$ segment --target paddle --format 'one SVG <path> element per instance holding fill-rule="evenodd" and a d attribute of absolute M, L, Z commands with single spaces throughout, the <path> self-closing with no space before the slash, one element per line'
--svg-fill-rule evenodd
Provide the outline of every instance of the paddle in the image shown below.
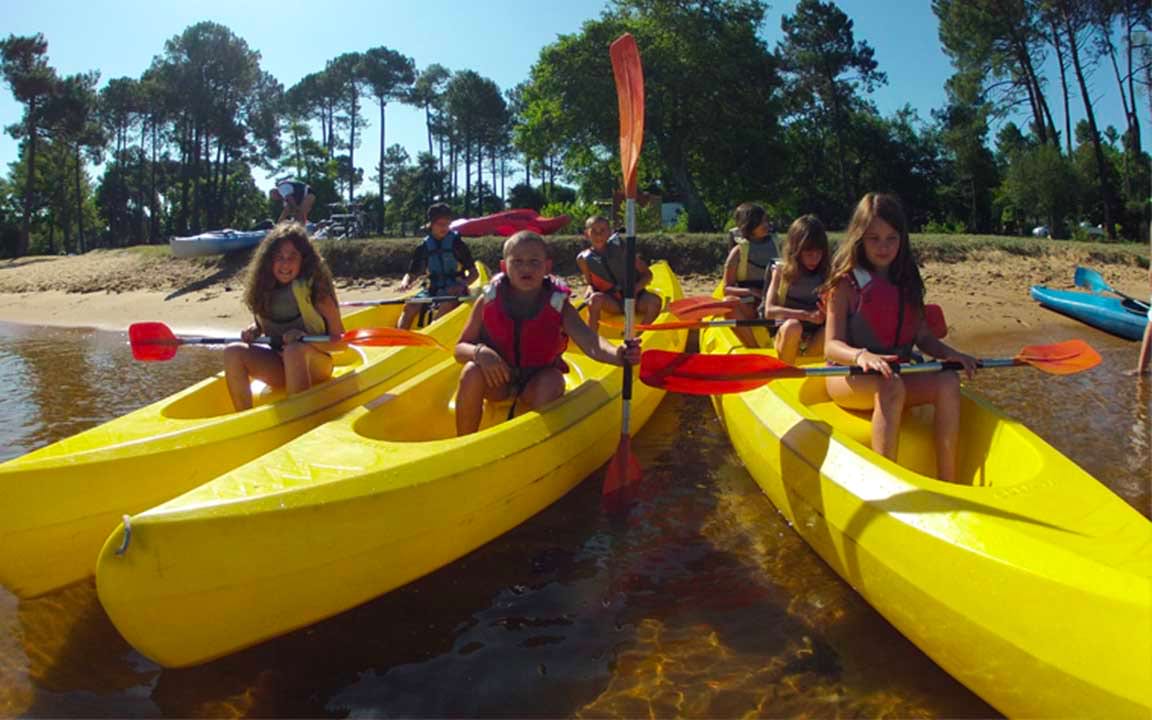
<path fill-rule="evenodd" d="M 431 304 L 443 302 L 473 302 L 477 296 L 467 295 L 460 296 L 452 295 L 442 295 L 444 296 L 406 297 L 391 298 L 375 300 L 343 301 L 339 303 L 339 307 L 365 307 L 398 305 L 410 303 L 417 304 Z"/>
<path fill-rule="evenodd" d="M 175 356 L 179 347 L 183 345 L 213 345 L 242 341 L 239 337 L 176 336 L 167 325 L 157 322 L 133 323 L 129 329 L 129 338 L 133 356 L 137 361 L 152 362 L 168 361 Z M 363 328 L 345 332 L 340 338 L 339 342 L 356 345 L 371 346 L 424 346 L 443 347 L 436 339 L 426 334 L 392 328 Z M 301 337 L 301 342 L 322 343 L 332 343 L 331 337 L 325 335 Z M 272 338 L 263 337 L 255 339 L 253 343 L 272 344 Z"/>
<path fill-rule="evenodd" d="M 743 303 L 750 303 L 759 299 L 751 296 L 739 299 L 721 300 L 711 296 L 693 296 L 675 301 L 669 304 L 667 308 L 668 312 L 683 320 L 697 320 L 714 315 L 721 315 Z"/>
<path fill-rule="evenodd" d="M 1134 304 L 1146 311 L 1150 308 L 1148 303 L 1135 298 L 1116 290 L 1105 281 L 1099 273 L 1089 268 L 1079 266 L 1075 268 L 1074 283 L 1077 287 L 1089 289 L 1096 293 L 1109 293 L 1114 294 Z"/>
<path fill-rule="evenodd" d="M 635 228 L 637 169 L 643 139 L 644 123 L 644 85 L 639 52 L 634 38 L 626 32 L 610 45 L 610 55 L 618 99 L 621 161 L 626 208 L 626 249 L 624 286 L 625 342 L 634 339 L 635 302 L 634 298 L 636 250 Z M 625 488 L 642 480 L 642 470 L 632 451 L 630 433 L 630 418 L 633 381 L 632 369 L 626 362 L 623 368 L 621 426 L 621 437 L 615 454 L 609 462 L 602 491 L 602 503 L 607 510 L 621 509 L 627 501 Z"/>
<path fill-rule="evenodd" d="M 643 353 L 640 375 L 642 381 L 651 386 L 683 394 L 711 395 L 744 392 L 778 379 L 868 374 L 862 368 L 855 366 L 818 366 L 796 367 L 765 354 L 690 354 L 651 350 Z M 1101 362 L 1100 356 L 1091 346 L 1080 340 L 1070 340 L 1056 344 L 1027 346 L 1012 358 L 994 358 L 978 360 L 978 367 L 985 369 L 1030 365 L 1052 375 L 1069 375 L 1093 368 Z M 964 369 L 960 363 L 936 361 L 916 364 L 892 364 L 894 371 L 903 374 L 909 374 Z"/>
<path fill-rule="evenodd" d="M 701 329 L 711 327 L 762 327 L 774 325 L 778 321 L 771 319 L 742 319 L 698 320 L 691 319 L 649 324 L 639 324 L 634 327 L 638 330 L 645 331 L 676 330 L 683 329 Z M 924 306 L 925 321 L 933 335 L 938 338 L 946 338 L 948 330 L 947 325 L 940 305 L 930 304 Z M 618 327 L 609 321 L 602 320 L 603 325 Z"/>

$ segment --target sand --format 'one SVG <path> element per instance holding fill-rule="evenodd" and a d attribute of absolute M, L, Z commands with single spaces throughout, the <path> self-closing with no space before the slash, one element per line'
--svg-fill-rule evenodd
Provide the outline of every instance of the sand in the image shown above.
<path fill-rule="evenodd" d="M 166 322 L 179 332 L 236 332 L 250 321 L 242 299 L 242 268 L 176 260 L 163 256 L 111 252 L 72 257 L 34 257 L 0 262 L 0 321 L 40 325 L 89 327 L 123 331 L 132 322 L 148 320 Z M 953 340 L 1041 325 L 1076 327 L 1075 322 L 1041 308 L 1029 298 L 1028 289 L 1033 283 L 1071 289 L 1074 266 L 1053 259 L 1019 257 L 995 251 L 960 263 L 928 263 L 923 268 L 928 300 L 943 306 Z M 399 276 L 386 276 L 371 281 L 336 279 L 340 300 L 375 299 L 398 296 Z M 1095 267 L 1112 286 L 1135 297 L 1147 297 L 1149 290 L 1148 270 L 1126 265 L 1099 265 Z M 686 295 L 711 293 L 719 275 L 689 275 L 683 278 Z"/>

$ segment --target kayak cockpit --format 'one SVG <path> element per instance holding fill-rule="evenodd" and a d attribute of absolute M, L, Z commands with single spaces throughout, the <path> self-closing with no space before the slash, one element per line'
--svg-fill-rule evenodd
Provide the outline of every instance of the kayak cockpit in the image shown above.
<path fill-rule="evenodd" d="M 961 425 L 956 484 L 983 487 L 1003 487 L 1029 481 L 1037 477 L 1043 470 L 1044 463 L 1040 454 L 1028 439 L 1030 434 L 1020 432 L 1017 426 L 965 392 L 961 405 Z M 809 378 L 802 381 L 783 381 L 776 390 L 785 394 L 790 394 L 814 416 L 865 448 L 871 448 L 871 411 L 848 410 L 836 404 L 827 393 L 824 378 Z M 936 477 L 936 460 L 933 406 L 925 405 L 906 410 L 901 427 L 897 464 L 930 480 Z"/>
<path fill-rule="evenodd" d="M 174 419 L 201 419 L 233 414 L 234 410 L 222 373 L 192 392 L 179 396 L 161 410 L 162 417 Z M 333 354 L 334 365 L 332 379 L 336 379 L 362 368 L 366 361 L 365 353 L 359 348 L 350 346 Z M 274 388 L 259 380 L 253 380 L 251 384 L 254 409 L 270 405 L 283 399 L 287 396 L 282 388 Z M 307 392 L 312 392 L 322 386 L 318 385 Z"/>

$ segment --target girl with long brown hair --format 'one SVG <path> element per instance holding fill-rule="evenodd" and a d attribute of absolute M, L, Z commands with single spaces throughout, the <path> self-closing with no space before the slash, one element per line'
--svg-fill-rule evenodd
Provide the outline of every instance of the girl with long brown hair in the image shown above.
<path fill-rule="evenodd" d="M 924 321 L 924 285 L 910 245 L 905 215 L 897 196 L 870 192 L 859 201 L 838 251 L 825 289 L 828 293 L 825 356 L 828 361 L 843 365 L 856 365 L 875 374 L 826 378 L 828 394 L 845 409 L 872 410 L 872 449 L 890 459 L 897 458 L 900 424 L 905 407 L 933 403 L 938 479 L 951 482 L 955 480 L 960 409 L 960 383 L 956 371 L 902 376 L 894 372 L 890 363 L 909 361 L 914 346 L 940 360 L 961 362 L 969 379 L 976 367 L 976 360 L 936 339 Z"/>
<path fill-rule="evenodd" d="M 299 393 L 331 377 L 334 364 L 329 353 L 333 346 L 298 342 L 305 335 L 329 335 L 335 344 L 344 331 L 330 271 L 311 242 L 303 225 L 292 222 L 278 225 L 268 233 L 253 255 L 246 273 L 245 303 L 254 316 L 254 322 L 240 334 L 243 342 L 229 344 L 224 354 L 226 380 L 234 407 L 239 411 L 252 408 L 251 379 L 259 379 L 271 386 L 284 387 L 288 394 Z M 251 344 L 252 340 L 263 334 L 273 339 L 273 348 Z"/>
<path fill-rule="evenodd" d="M 830 258 L 829 245 L 825 228 L 817 216 L 809 214 L 796 219 L 788 230 L 782 260 L 768 269 L 764 317 L 779 322 L 774 339 L 778 358 L 792 365 L 801 351 L 821 355 L 823 348 L 825 315 L 819 292 L 829 276 Z"/>

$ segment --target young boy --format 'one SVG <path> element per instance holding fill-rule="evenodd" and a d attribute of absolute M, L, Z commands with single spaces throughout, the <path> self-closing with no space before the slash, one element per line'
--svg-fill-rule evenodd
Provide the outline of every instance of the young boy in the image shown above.
<path fill-rule="evenodd" d="M 306 226 L 308 222 L 308 215 L 314 204 L 316 196 L 313 190 L 305 183 L 292 178 L 287 178 L 277 182 L 277 186 L 268 192 L 270 197 L 273 201 L 283 201 L 283 209 L 277 223 L 287 220 L 294 220 Z"/>
<path fill-rule="evenodd" d="M 640 349 L 638 340 L 617 347 L 595 333 L 585 324 L 569 301 L 570 292 L 559 279 L 549 275 L 552 265 L 545 242 L 537 233 L 521 230 L 504 243 L 502 270 L 491 282 L 477 302 L 455 349 L 456 360 L 463 365 L 456 401 L 456 422 L 458 435 L 462 436 L 478 431 L 485 399 L 500 400 L 515 396 L 520 410 L 537 408 L 562 395 L 565 389 L 564 376 L 568 368 L 561 357 L 570 336 L 591 359 L 615 365 L 640 363 Z"/>
<path fill-rule="evenodd" d="M 612 236 L 609 220 L 601 216 L 591 216 L 585 222 L 585 236 L 592 246 L 581 252 L 576 259 L 588 287 L 586 292 L 589 308 L 589 327 L 597 333 L 601 313 L 604 309 L 622 314 L 624 297 L 622 289 L 626 267 L 626 250 L 618 236 Z M 652 280 L 652 274 L 647 265 L 640 257 L 636 257 L 635 266 L 636 309 L 640 323 L 652 323 L 658 315 L 662 307 L 662 299 L 643 288 Z"/>
<path fill-rule="evenodd" d="M 412 287 L 417 279 L 426 274 L 424 288 L 416 297 L 461 296 L 469 295 L 468 287 L 478 277 L 472 253 L 459 234 L 450 230 L 453 213 L 448 204 L 438 203 L 429 207 L 426 215 L 428 222 L 429 233 L 415 249 L 407 272 L 402 280 L 400 290 L 405 291 Z M 405 304 L 397 325 L 401 329 L 409 329 L 425 304 L 416 302 L 409 302 Z M 457 307 L 459 303 L 454 301 L 440 301 L 434 317 L 438 318 Z"/>

